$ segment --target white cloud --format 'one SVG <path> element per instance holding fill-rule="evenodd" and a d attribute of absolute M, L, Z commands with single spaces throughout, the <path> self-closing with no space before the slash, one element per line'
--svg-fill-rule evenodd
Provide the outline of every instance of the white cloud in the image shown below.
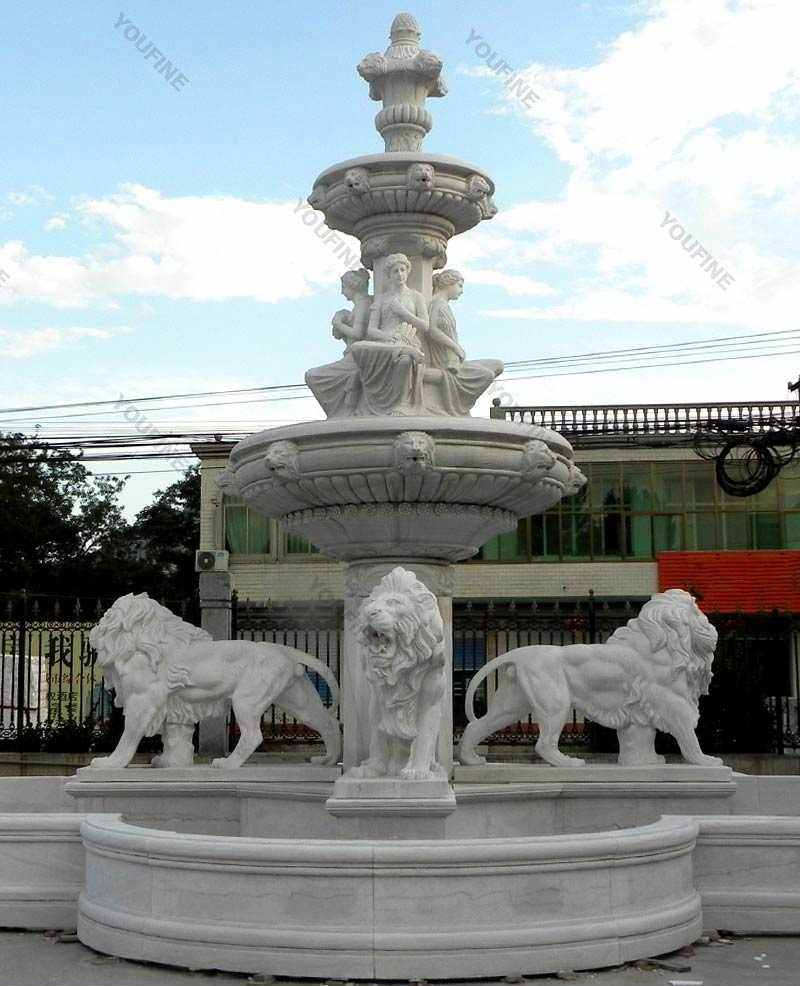
<path fill-rule="evenodd" d="M 0 296 L 0 303 L 26 300 L 47 303 L 59 308 L 116 307 L 124 296 L 164 297 L 197 301 L 218 301 L 245 298 L 268 303 L 307 295 L 320 285 L 330 283 L 358 258 L 358 241 L 337 233 L 337 247 L 323 241 L 322 215 L 295 201 L 260 202 L 227 196 L 166 196 L 142 185 L 128 184 L 112 196 L 78 201 L 73 209 L 78 219 L 106 235 L 100 247 L 78 256 L 35 254 L 22 241 L 8 241 L 0 247 L 0 266 L 8 272 L 14 284 L 14 295 Z M 49 228 L 58 228 L 52 217 Z"/>
<path fill-rule="evenodd" d="M 78 327 L 45 327 L 28 330 L 12 330 L 0 329 L 0 357 L 8 359 L 26 359 L 39 356 L 49 351 L 65 348 L 77 344 L 86 339 L 99 340 L 106 340 L 129 331 L 126 326 L 113 329 L 103 329 L 76 326 Z"/>
<path fill-rule="evenodd" d="M 526 275 L 510 274 L 497 270 L 474 268 L 470 268 L 467 275 L 470 283 L 497 286 L 504 290 L 511 295 L 525 295 L 529 296 L 540 295 L 551 295 L 555 293 L 555 289 L 546 283 L 535 280 Z"/>
<path fill-rule="evenodd" d="M 6 194 L 5 199 L 9 204 L 19 207 L 44 204 L 53 200 L 54 196 L 38 185 L 31 185 L 27 189 L 18 191 L 11 191 Z"/>
<path fill-rule="evenodd" d="M 67 226 L 69 218 L 67 214 L 62 212 L 63 213 L 56 213 L 44 223 L 44 229 L 47 231 L 53 231 L 62 229 Z"/>
<path fill-rule="evenodd" d="M 785 0 L 649 0 L 641 24 L 617 38 L 594 66 L 570 70 L 533 64 L 523 73 L 542 97 L 527 113 L 494 82 L 501 104 L 526 121 L 569 171 L 562 195 L 554 200 L 528 200 L 496 216 L 491 233 L 506 242 L 501 252 L 484 243 L 484 256 L 502 258 L 504 273 L 522 272 L 535 263 L 540 276 L 546 276 L 545 264 L 556 264 L 562 275 L 564 298 L 526 313 L 529 318 L 649 321 L 709 321 L 768 328 L 785 326 L 800 306 L 800 257 L 795 234 L 800 203 L 800 140 L 796 126 L 800 76 L 795 42 L 800 25 L 800 3 Z M 736 281 L 724 293 L 659 225 L 667 209 L 729 271 Z M 497 317 L 524 317 L 494 310 Z"/>

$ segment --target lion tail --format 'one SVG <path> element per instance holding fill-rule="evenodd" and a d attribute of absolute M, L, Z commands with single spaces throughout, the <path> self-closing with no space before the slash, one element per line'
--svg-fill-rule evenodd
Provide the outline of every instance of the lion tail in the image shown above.
<path fill-rule="evenodd" d="M 326 683 L 331 691 L 332 703 L 332 707 L 338 706 L 339 702 L 339 686 L 337 681 L 330 668 L 320 660 L 304 652 L 296 651 L 298 662 L 319 675 Z"/>
<path fill-rule="evenodd" d="M 493 659 L 485 664 L 470 681 L 465 697 L 465 710 L 468 721 L 473 723 L 476 719 L 474 708 L 474 696 L 477 689 L 485 678 L 505 665 L 514 662 L 516 658 L 514 651 L 510 651 Z"/>

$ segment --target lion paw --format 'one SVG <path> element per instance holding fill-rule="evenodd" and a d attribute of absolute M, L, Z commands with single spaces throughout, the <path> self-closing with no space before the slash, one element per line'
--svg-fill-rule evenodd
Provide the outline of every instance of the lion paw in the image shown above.
<path fill-rule="evenodd" d="M 212 759 L 210 767 L 220 769 L 229 769 L 238 767 L 239 765 L 236 761 L 232 761 L 232 757 L 220 757 Z"/>
<path fill-rule="evenodd" d="M 461 753 L 458 758 L 460 763 L 463 765 L 485 765 L 487 762 L 487 758 L 476 753 Z"/>
<path fill-rule="evenodd" d="M 123 768 L 127 765 L 123 760 L 116 759 L 112 756 L 104 756 L 100 757 L 96 757 L 91 760 L 89 766 L 92 768 Z"/>
<path fill-rule="evenodd" d="M 721 766 L 725 763 L 721 758 L 709 755 L 703 755 L 693 761 L 695 765 L 702 766 Z"/>
<path fill-rule="evenodd" d="M 548 750 L 542 751 L 537 749 L 536 752 L 547 762 L 553 766 L 560 767 L 581 767 L 585 765 L 585 760 L 581 758 L 567 756 L 556 750 Z"/>
<path fill-rule="evenodd" d="M 369 779 L 385 777 L 387 772 L 385 766 L 366 762 L 358 766 L 355 766 L 348 771 L 348 776 L 354 779 Z"/>
<path fill-rule="evenodd" d="M 401 770 L 400 777 L 405 780 L 425 780 L 430 779 L 432 775 L 430 770 L 411 767 L 406 767 Z"/>

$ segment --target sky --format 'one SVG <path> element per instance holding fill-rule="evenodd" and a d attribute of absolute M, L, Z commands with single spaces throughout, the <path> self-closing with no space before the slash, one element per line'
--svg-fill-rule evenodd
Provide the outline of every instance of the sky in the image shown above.
<path fill-rule="evenodd" d="M 329 332 L 331 315 L 343 305 L 338 278 L 347 265 L 302 222 L 300 206 L 320 172 L 335 162 L 384 149 L 373 122 L 377 108 L 354 67 L 367 52 L 385 49 L 398 2 L 146 2 L 128 8 L 92 0 L 75 4 L 35 1 L 4 6 L 3 116 L 0 198 L 0 428 L 50 436 L 97 433 L 249 431 L 323 415 L 313 398 L 237 395 L 153 402 L 134 426 L 124 415 L 130 398 L 302 383 L 304 369 L 337 359 L 341 349 Z M 454 312 L 467 356 L 533 360 L 776 332 L 728 353 L 748 358 L 696 363 L 701 350 L 676 348 L 665 366 L 579 374 L 541 365 L 501 377 L 503 403 L 542 404 L 781 400 L 800 369 L 800 246 L 796 234 L 800 210 L 800 4 L 795 0 L 420 0 L 407 8 L 422 24 L 422 45 L 442 57 L 449 95 L 427 102 L 435 122 L 423 150 L 468 160 L 493 176 L 498 216 L 450 242 L 447 264 L 464 272 L 466 289 Z M 134 462 L 123 500 L 131 516 L 172 480 L 182 461 Z M 523 101 L 491 67 L 503 59 L 536 96 Z M 171 62 L 171 83 L 135 45 L 152 44 Z M 11 413 L 11 408 L 106 400 L 116 405 Z M 92 462 L 96 472 L 125 472 L 125 462 Z M 711 259 L 727 277 L 703 268 Z M 488 414 L 485 397 L 473 413 Z"/>

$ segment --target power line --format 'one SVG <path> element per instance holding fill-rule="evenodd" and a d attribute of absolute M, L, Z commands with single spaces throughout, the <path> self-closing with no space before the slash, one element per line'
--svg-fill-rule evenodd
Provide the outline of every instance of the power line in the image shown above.
<path fill-rule="evenodd" d="M 717 338 L 713 339 L 680 342 L 651 346 L 577 354 L 572 356 L 554 357 L 548 357 L 531 360 L 510 361 L 504 364 L 508 367 L 528 365 L 532 363 L 541 364 L 582 359 L 611 357 L 617 354 L 623 354 L 632 355 L 671 349 L 693 347 L 705 348 L 719 346 L 725 343 L 764 339 L 773 336 L 796 335 L 799 329 L 792 329 Z M 781 339 L 774 339 L 774 343 L 780 343 Z M 745 342 L 745 346 L 754 344 Z"/>
<path fill-rule="evenodd" d="M 799 330 L 791 329 L 699 340 L 690 340 L 668 344 L 584 353 L 555 357 L 544 357 L 528 360 L 508 361 L 505 366 L 511 370 L 560 364 L 569 365 L 576 361 L 591 359 L 645 358 L 648 354 L 656 358 L 662 355 L 669 355 L 668 350 L 693 348 L 706 349 L 717 349 L 734 348 L 733 343 L 744 346 L 755 345 L 749 340 L 762 340 L 766 342 L 769 337 L 776 344 L 783 340 L 774 337 L 795 335 Z M 124 398 L 126 404 L 140 404 L 144 402 L 185 398 L 295 390 L 306 390 L 306 384 L 286 384 L 228 390 L 160 395 L 145 397 Z M 89 401 L 0 409 L 0 415 L 78 407 L 108 406 L 121 403 L 117 400 Z M 230 405 L 262 402 L 257 399 L 252 401 L 236 401 L 186 405 L 171 405 L 175 409 Z M 296 396 L 287 396 L 263 398 L 263 402 L 277 402 L 285 400 L 312 399 L 310 393 Z M 73 415 L 53 416 L 47 420 L 65 417 L 81 417 L 100 412 L 80 412 Z M 142 408 L 143 411 L 166 410 L 170 408 Z"/>
<path fill-rule="evenodd" d="M 757 340 L 740 344 L 727 343 L 716 346 L 683 346 L 664 351 L 640 353 L 636 351 L 605 356 L 599 354 L 590 359 L 581 360 L 575 359 L 566 359 L 541 362 L 534 360 L 507 366 L 507 370 L 512 373 L 528 369 L 542 369 L 540 370 L 579 368 L 587 365 L 606 364 L 613 366 L 636 360 L 645 360 L 649 363 L 666 358 L 674 358 L 679 355 L 702 355 L 712 359 L 732 353 L 746 354 L 751 352 L 770 351 L 780 352 L 779 347 L 800 342 L 800 334 L 787 338 L 761 341 Z"/>
<path fill-rule="evenodd" d="M 242 401 L 229 401 L 179 405 L 167 405 L 160 407 L 148 407 L 140 410 L 144 413 L 185 409 L 192 409 L 223 406 L 232 406 L 246 404 L 258 404 L 272 402 L 303 400 L 311 399 L 311 394 L 274 398 L 258 398 Z M 89 412 L 74 412 L 63 414 L 11 419 L 11 423 L 65 420 L 106 415 L 108 410 Z M 296 419 L 263 419 L 269 421 L 292 421 Z"/>
<path fill-rule="evenodd" d="M 566 372 L 539 374 L 520 376 L 511 376 L 506 379 L 509 381 L 539 379 L 554 377 L 619 372 L 627 370 L 645 369 L 703 364 L 746 359 L 768 358 L 783 355 L 795 354 L 800 353 L 800 349 L 793 349 L 780 352 L 723 357 L 711 359 L 691 360 L 682 360 L 675 362 L 642 364 L 634 366 L 609 367 L 589 370 L 570 370 Z"/>
<path fill-rule="evenodd" d="M 152 475 L 174 473 L 178 470 L 172 469 L 164 469 L 162 470 L 137 470 L 117 472 L 93 472 L 92 475 L 97 477 L 116 476 Z"/>
<path fill-rule="evenodd" d="M 214 396 L 232 394 L 294 389 L 305 389 L 305 384 L 290 384 L 216 391 L 159 395 L 148 397 L 123 398 L 126 403 L 138 403 L 145 401 Z M 0 409 L 0 414 L 14 413 L 75 407 L 98 406 L 119 404 L 121 399 L 113 400 L 90 401 Z"/>

